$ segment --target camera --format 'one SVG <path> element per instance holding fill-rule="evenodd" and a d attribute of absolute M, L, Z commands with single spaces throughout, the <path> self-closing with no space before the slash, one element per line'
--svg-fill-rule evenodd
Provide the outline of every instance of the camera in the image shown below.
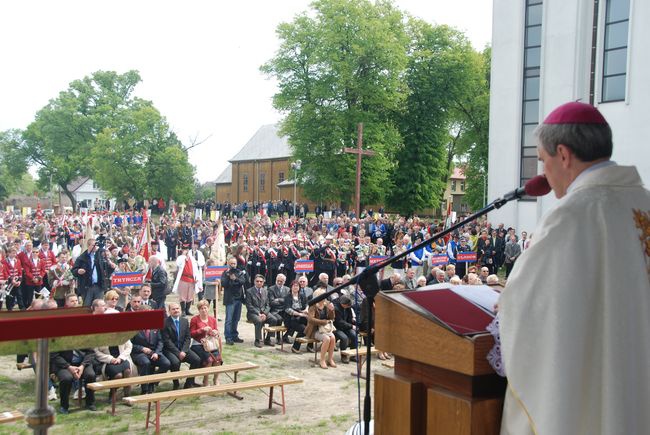
<path fill-rule="evenodd" d="M 99 250 L 100 249 L 105 249 L 106 241 L 106 237 L 103 233 L 96 237 L 96 244 Z"/>

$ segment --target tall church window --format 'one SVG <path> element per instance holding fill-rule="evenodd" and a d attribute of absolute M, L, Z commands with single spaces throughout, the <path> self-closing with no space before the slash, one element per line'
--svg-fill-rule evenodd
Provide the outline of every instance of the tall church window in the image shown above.
<path fill-rule="evenodd" d="M 540 72 L 542 39 L 542 22 L 543 4 L 542 0 L 527 0 L 525 10 L 524 54 L 522 105 L 521 139 L 520 148 L 521 153 L 520 176 L 520 185 L 524 185 L 527 180 L 537 175 L 537 164 L 536 145 L 533 138 L 533 132 L 539 121 Z"/>
<path fill-rule="evenodd" d="M 602 76 L 602 102 L 617 101 L 625 100 L 626 87 L 628 34 L 630 15 L 630 0 L 606 0 L 604 46 Z"/>

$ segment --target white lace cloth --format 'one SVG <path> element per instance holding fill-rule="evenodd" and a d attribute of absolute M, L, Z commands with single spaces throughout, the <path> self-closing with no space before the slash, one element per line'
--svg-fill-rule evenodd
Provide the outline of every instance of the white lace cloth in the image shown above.
<path fill-rule="evenodd" d="M 499 376 L 506 377 L 504 364 L 502 359 L 501 352 L 501 347 L 499 325 L 499 318 L 498 313 L 493 321 L 486 327 L 487 331 L 491 333 L 494 337 L 495 343 L 491 350 L 488 353 L 486 357 L 489 363 Z"/>

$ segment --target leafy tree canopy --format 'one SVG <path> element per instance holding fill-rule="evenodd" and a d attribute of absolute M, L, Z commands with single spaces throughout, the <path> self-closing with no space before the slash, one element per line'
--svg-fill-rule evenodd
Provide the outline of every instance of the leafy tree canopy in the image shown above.
<path fill-rule="evenodd" d="M 275 57 L 261 67 L 262 71 L 278 80 L 279 91 L 274 97 L 274 107 L 286 113 L 282 132 L 288 135 L 294 158 L 303 160 L 301 176 L 306 195 L 316 201 L 351 201 L 355 191 L 355 155 L 342 153 L 345 147 L 356 147 L 356 123 L 364 122 L 364 148 L 375 150 L 376 156 L 362 159 L 362 203 L 375 203 L 383 201 L 390 188 L 390 176 L 395 148 L 401 140 L 392 115 L 401 109 L 404 99 L 405 81 L 402 73 L 407 63 L 406 49 L 408 41 L 403 22 L 403 15 L 388 2 L 375 2 L 348 0 L 321 0 L 312 3 L 313 14 L 301 14 L 292 22 L 279 25 L 277 32 L 282 44 Z"/>
<path fill-rule="evenodd" d="M 7 130 L 0 133 L 0 200 L 4 200 L 10 195 L 20 189 L 23 176 L 26 174 L 27 168 L 26 160 L 20 151 L 20 147 L 22 142 L 22 132 L 19 130 Z"/>
<path fill-rule="evenodd" d="M 484 55 L 476 52 L 463 34 L 447 26 L 434 26 L 404 14 L 387 1 L 319 0 L 312 3 L 312 11 L 297 16 L 291 23 L 281 24 L 277 30 L 281 45 L 275 56 L 261 67 L 262 71 L 277 80 L 279 89 L 274 98 L 274 106 L 286 114 L 281 131 L 289 137 L 294 159 L 303 160 L 300 179 L 306 194 L 311 200 L 350 203 L 355 192 L 355 155 L 342 152 L 345 147 L 356 148 L 356 123 L 364 123 L 364 148 L 374 150 L 377 154 L 362 159 L 362 203 L 368 204 L 388 202 L 389 208 L 408 215 L 440 204 L 454 160 L 462 156 L 474 162 L 477 153 L 487 153 L 487 142 L 482 140 L 487 131 L 487 114 L 482 105 L 488 93 Z"/>
<path fill-rule="evenodd" d="M 22 152 L 29 162 L 38 166 L 41 180 L 53 180 L 75 205 L 74 197 L 66 186 L 79 176 L 91 176 L 102 189 L 118 199 L 134 198 L 141 199 L 155 197 L 174 198 L 181 201 L 191 197 L 192 192 L 194 168 L 188 162 L 187 153 L 166 122 L 151 102 L 133 96 L 134 87 L 141 81 L 138 71 L 129 71 L 123 74 L 110 71 L 98 71 L 87 77 L 72 82 L 67 90 L 63 91 L 38 112 L 35 119 L 27 128 L 23 136 Z M 172 186 L 170 180 L 178 181 L 179 185 Z"/>

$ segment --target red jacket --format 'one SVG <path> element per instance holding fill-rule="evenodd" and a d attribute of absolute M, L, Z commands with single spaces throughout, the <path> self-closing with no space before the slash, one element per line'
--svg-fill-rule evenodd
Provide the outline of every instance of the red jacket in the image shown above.
<path fill-rule="evenodd" d="M 43 278 L 47 272 L 45 266 L 45 262 L 39 259 L 38 263 L 36 265 L 32 259 L 28 265 L 23 265 L 24 269 L 25 279 L 25 284 L 31 286 L 43 286 Z"/>
<path fill-rule="evenodd" d="M 51 250 L 45 251 L 41 250 L 39 250 L 39 259 L 44 262 L 46 271 L 48 271 L 52 266 L 56 264 L 56 257 L 52 251 Z"/>
<path fill-rule="evenodd" d="M 215 318 L 211 316 L 208 316 L 208 321 L 209 322 L 205 323 L 201 320 L 199 315 L 195 315 L 190 322 L 190 335 L 194 340 L 199 341 L 206 337 L 206 332 L 202 328 L 208 326 L 213 329 L 217 331 L 217 322 Z"/>
<path fill-rule="evenodd" d="M 23 251 L 21 251 L 17 253 L 16 258 L 20 261 L 22 268 L 22 270 L 26 269 L 26 268 L 31 260 L 32 256 L 32 252 L 27 253 Z"/>
<path fill-rule="evenodd" d="M 14 267 L 12 267 L 8 258 L 7 258 L 2 261 L 4 268 L 3 275 L 7 277 L 7 279 L 11 277 L 11 278 L 16 277 L 20 280 L 22 280 L 23 271 L 21 261 L 17 258 L 14 259 Z"/>

